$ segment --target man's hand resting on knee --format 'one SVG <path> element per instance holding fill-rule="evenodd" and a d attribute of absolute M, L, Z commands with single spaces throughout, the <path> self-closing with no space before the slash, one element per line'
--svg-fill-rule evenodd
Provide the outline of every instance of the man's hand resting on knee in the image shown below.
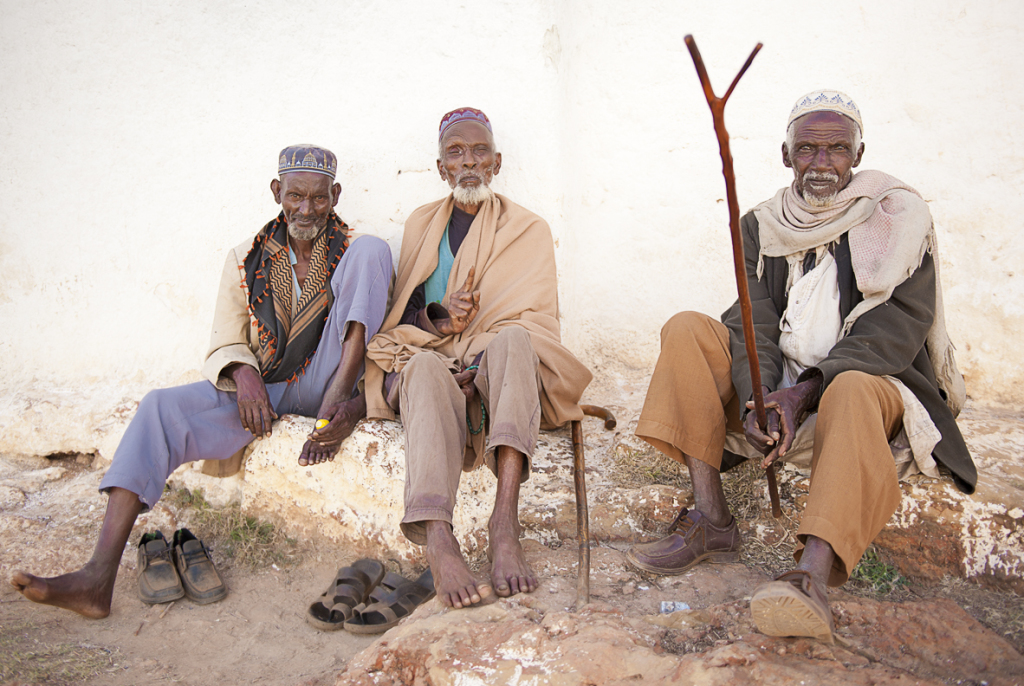
<path fill-rule="evenodd" d="M 236 398 L 242 427 L 258 438 L 272 435 L 272 421 L 278 417 L 270 402 L 264 381 L 256 369 L 246 364 L 237 363 L 228 367 L 225 372 L 236 384 Z"/>
<path fill-rule="evenodd" d="M 744 421 L 744 430 L 747 442 L 765 456 L 761 466 L 765 469 L 779 458 L 785 456 L 791 447 L 798 429 L 806 413 L 814 409 L 820 395 L 822 378 L 819 374 L 788 388 L 769 393 L 764 387 L 767 423 L 766 432 L 757 423 L 756 412 L 749 411 Z M 745 404 L 748 409 L 753 410 L 755 404 L 751 401 Z"/>

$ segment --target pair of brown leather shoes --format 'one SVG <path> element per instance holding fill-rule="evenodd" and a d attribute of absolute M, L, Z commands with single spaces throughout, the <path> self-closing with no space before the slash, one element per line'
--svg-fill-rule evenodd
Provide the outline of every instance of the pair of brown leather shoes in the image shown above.
<path fill-rule="evenodd" d="M 700 511 L 683 508 L 670 529 L 669 535 L 655 542 L 635 545 L 627 551 L 626 557 L 634 566 L 649 572 L 668 575 L 681 574 L 704 560 L 714 563 L 737 562 L 742 545 L 739 530 L 735 518 L 725 527 L 715 527 Z"/>
<path fill-rule="evenodd" d="M 226 589 L 204 544 L 187 529 L 183 528 L 176 531 L 170 546 L 160 530 L 144 534 L 138 547 L 138 592 L 141 600 L 148 604 L 166 603 L 185 596 L 195 603 L 204 604 L 218 601 L 226 597 Z"/>

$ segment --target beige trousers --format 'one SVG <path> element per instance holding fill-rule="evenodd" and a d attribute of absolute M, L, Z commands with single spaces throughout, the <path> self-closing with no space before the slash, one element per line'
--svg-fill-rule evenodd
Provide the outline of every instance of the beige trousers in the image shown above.
<path fill-rule="evenodd" d="M 477 455 L 470 444 L 467 423 L 467 400 L 441 356 L 429 351 L 417 353 L 402 370 L 390 395 L 399 399 L 399 408 L 406 436 L 405 514 L 401 524 L 402 531 L 410 541 L 422 545 L 426 543 L 425 521 L 431 520 L 452 521 L 461 472 L 473 470 L 483 462 L 496 474 L 495 450 L 500 446 L 509 446 L 526 456 L 527 462 L 521 481 L 528 480 L 532 455 L 537 443 L 541 414 L 540 400 L 539 361 L 525 329 L 514 325 L 503 329 L 485 348 L 475 380 L 476 389 L 487 411 L 485 455 Z M 473 412 L 473 429 L 480 425 L 480 411 Z"/>
<path fill-rule="evenodd" d="M 797 535 L 802 544 L 811 535 L 829 542 L 837 556 L 828 583 L 834 587 L 844 583 L 861 556 L 898 507 L 901 495 L 889 441 L 902 427 L 903 403 L 897 387 L 885 379 L 852 370 L 838 375 L 825 391 L 819 405 L 812 457 L 810 496 Z M 635 433 L 657 449 L 682 463 L 684 454 L 720 469 L 726 431 L 742 432 L 738 400 L 731 379 L 731 357 L 727 327 L 701 313 L 685 312 L 675 315 L 662 329 L 662 348 Z M 803 549 L 796 551 L 798 561 Z"/>

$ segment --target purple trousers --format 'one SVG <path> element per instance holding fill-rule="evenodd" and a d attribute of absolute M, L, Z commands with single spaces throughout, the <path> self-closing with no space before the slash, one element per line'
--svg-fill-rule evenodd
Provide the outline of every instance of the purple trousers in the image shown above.
<path fill-rule="evenodd" d="M 166 481 L 172 472 L 187 461 L 227 459 L 251 442 L 254 436 L 242 427 L 235 393 L 218 390 L 211 382 L 205 380 L 187 385 L 151 391 L 143 398 L 116 451 L 111 465 L 100 485 L 101 492 L 117 487 L 136 493 L 146 508 L 151 508 L 161 497 Z M 361 322 L 366 328 L 366 342 L 377 333 L 384 319 L 392 270 L 391 250 L 383 240 L 370 236 L 361 236 L 352 242 L 332 276 L 333 305 L 317 350 L 305 372 L 292 382 L 279 382 L 266 385 L 270 401 L 278 415 L 295 414 L 313 417 L 318 413 L 322 399 L 340 363 L 342 343 L 349 322 Z"/>

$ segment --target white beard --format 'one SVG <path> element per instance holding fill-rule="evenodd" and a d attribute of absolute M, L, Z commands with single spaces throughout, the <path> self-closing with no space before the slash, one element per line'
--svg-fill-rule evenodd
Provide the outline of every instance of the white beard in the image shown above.
<path fill-rule="evenodd" d="M 469 188 L 456 185 L 452 190 L 455 201 L 461 204 L 475 206 L 479 205 L 486 201 L 491 200 L 494 196 L 493 191 L 487 186 L 482 184 L 475 187 Z"/>
<path fill-rule="evenodd" d="M 288 224 L 288 233 L 293 239 L 304 241 L 309 241 L 313 240 L 318 236 L 322 229 L 322 228 L 315 225 L 306 229 L 293 224 Z"/>
<path fill-rule="evenodd" d="M 817 208 L 827 207 L 833 204 L 839 191 L 834 191 L 826 195 L 814 195 L 808 186 L 807 181 L 825 181 L 835 183 L 839 181 L 838 175 L 830 173 L 821 173 L 809 172 L 802 178 L 805 185 L 803 195 L 806 202 L 810 205 Z"/>

